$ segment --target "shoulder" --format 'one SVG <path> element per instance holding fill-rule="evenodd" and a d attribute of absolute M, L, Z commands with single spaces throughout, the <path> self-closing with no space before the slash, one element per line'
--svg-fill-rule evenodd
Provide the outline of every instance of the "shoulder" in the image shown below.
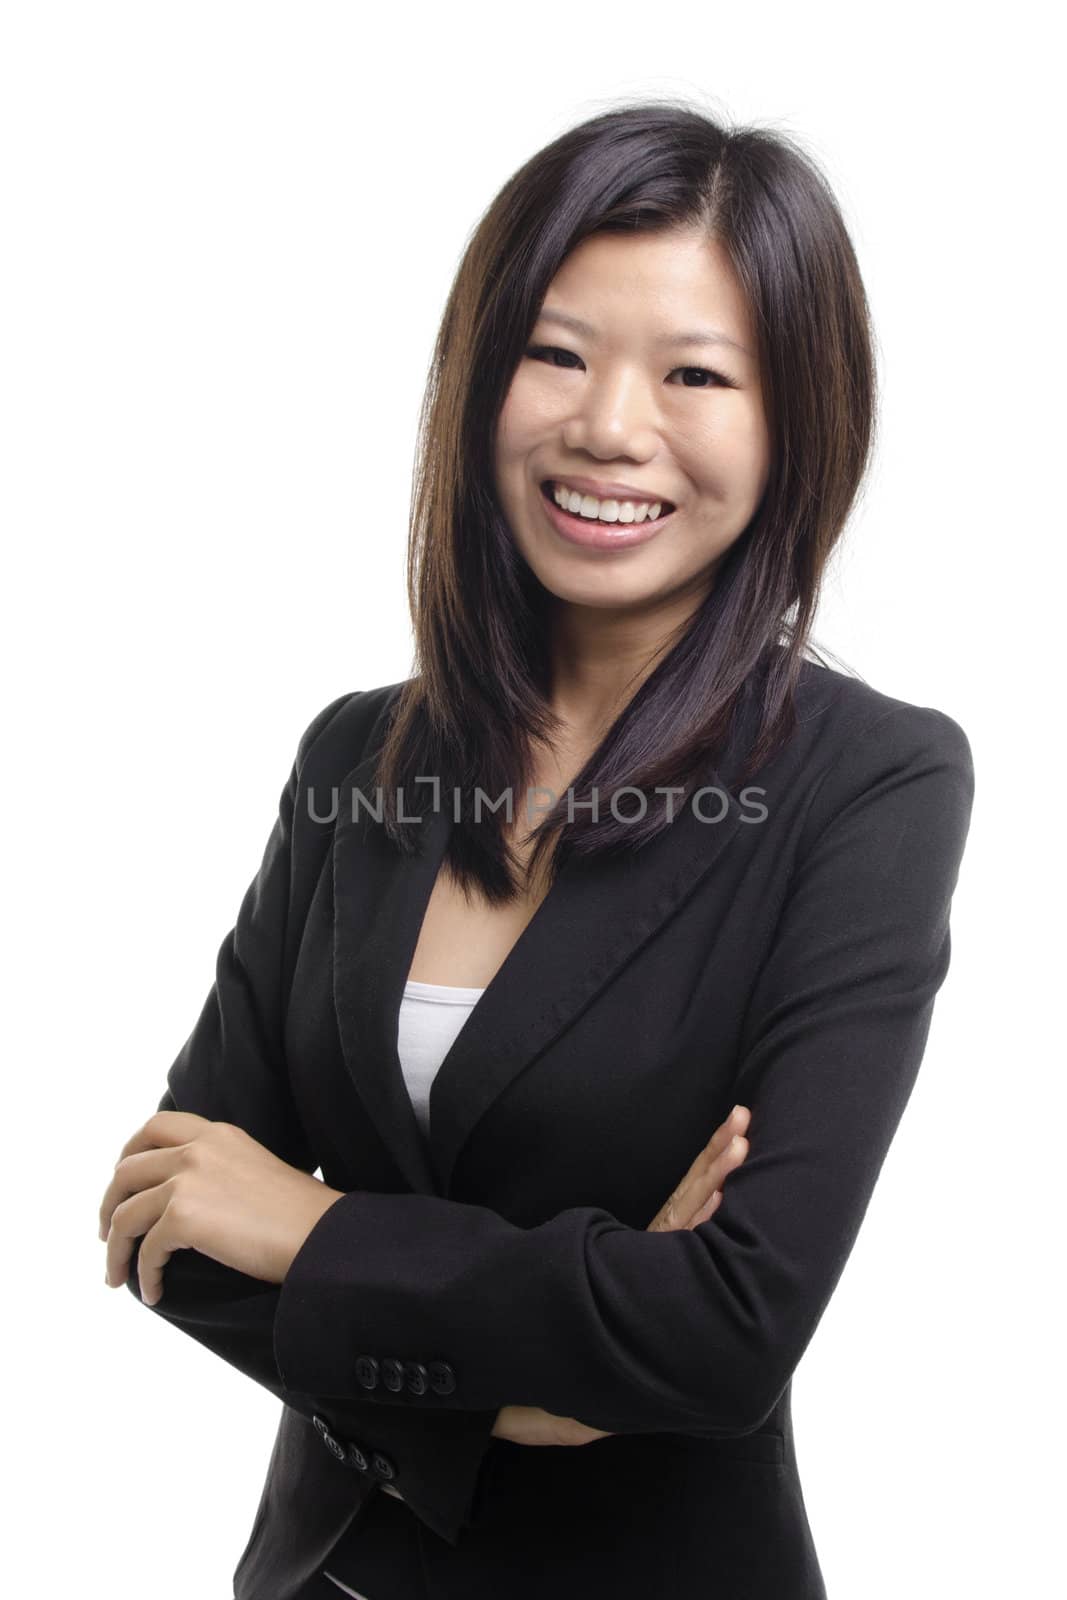
<path fill-rule="evenodd" d="M 812 839 L 834 820 L 858 805 L 869 815 L 900 819 L 920 809 L 928 820 L 936 814 L 961 837 L 966 833 L 974 796 L 975 780 L 973 754 L 968 736 L 958 721 L 944 710 L 899 698 L 860 679 L 806 660 L 797 689 L 798 741 L 808 778 L 805 838 Z"/>
<path fill-rule="evenodd" d="M 385 715 L 394 703 L 405 684 L 401 682 L 364 690 L 349 691 L 336 697 L 315 713 L 299 738 L 296 760 L 296 774 L 299 782 L 339 782 L 364 756 L 371 744 L 384 731 Z"/>
<path fill-rule="evenodd" d="M 801 669 L 795 699 L 799 730 L 816 767 L 828 769 L 851 749 L 880 750 L 884 758 L 919 750 L 934 752 L 967 769 L 973 777 L 973 759 L 969 738 L 960 723 L 943 709 L 906 700 L 876 688 L 864 680 L 805 659 Z"/>

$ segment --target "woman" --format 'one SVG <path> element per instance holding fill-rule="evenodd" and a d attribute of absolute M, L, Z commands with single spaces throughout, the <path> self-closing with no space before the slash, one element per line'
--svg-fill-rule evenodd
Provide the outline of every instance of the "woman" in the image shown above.
<path fill-rule="evenodd" d="M 838 1281 L 913 1084 L 950 953 L 948 917 L 974 797 L 970 747 L 957 722 L 830 668 L 809 646 L 820 579 L 866 472 L 874 422 L 874 362 L 862 279 L 833 195 L 808 159 L 780 134 L 722 128 L 692 107 L 659 102 L 619 108 L 574 128 L 531 159 L 498 195 L 471 239 L 447 305 L 424 409 L 409 569 L 419 671 L 405 683 L 339 696 L 305 729 L 261 868 L 219 953 L 215 983 L 156 1113 L 128 1140 L 100 1208 L 110 1278 L 285 1401 L 259 1512 L 234 1576 L 236 1600 L 316 1596 L 689 1595 L 804 1600 L 825 1594 L 797 1472 L 790 1408 L 791 1377 Z"/>

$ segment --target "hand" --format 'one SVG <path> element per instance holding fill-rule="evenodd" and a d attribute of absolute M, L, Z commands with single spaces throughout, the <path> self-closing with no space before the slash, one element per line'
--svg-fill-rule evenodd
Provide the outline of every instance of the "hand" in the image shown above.
<path fill-rule="evenodd" d="M 106 1281 L 113 1288 L 125 1284 L 136 1238 L 143 1236 L 138 1265 L 141 1300 L 151 1306 L 162 1296 L 163 1269 L 175 1249 L 195 1249 L 236 1270 L 269 1283 L 281 1283 L 311 1229 L 342 1193 L 284 1162 L 239 1127 L 186 1112 L 155 1112 L 124 1146 L 100 1206 L 99 1238 L 108 1242 Z"/>
<path fill-rule="evenodd" d="M 735 1107 L 730 1116 L 721 1124 L 664 1206 L 655 1216 L 646 1231 L 677 1231 L 683 1228 L 691 1229 L 710 1219 L 722 1199 L 722 1186 L 729 1172 L 740 1166 L 747 1156 L 749 1143 L 743 1132 L 750 1124 L 750 1109 L 742 1105 Z M 612 1434 L 585 1425 L 573 1418 L 560 1417 L 536 1407 L 507 1405 L 500 1409 L 490 1435 L 526 1445 L 582 1445 Z"/>
<path fill-rule="evenodd" d="M 710 1219 L 722 1201 L 722 1186 L 730 1172 L 742 1164 L 748 1153 L 749 1142 L 744 1134 L 750 1123 L 750 1109 L 739 1104 L 717 1129 L 708 1143 L 697 1156 L 682 1181 L 649 1225 L 647 1231 L 674 1231 L 693 1228 Z"/>
<path fill-rule="evenodd" d="M 584 1444 L 610 1435 L 580 1423 L 575 1419 L 554 1415 L 541 1408 L 522 1405 L 505 1405 L 499 1411 L 490 1436 L 502 1438 L 518 1444 L 545 1446 L 572 1446 Z"/>

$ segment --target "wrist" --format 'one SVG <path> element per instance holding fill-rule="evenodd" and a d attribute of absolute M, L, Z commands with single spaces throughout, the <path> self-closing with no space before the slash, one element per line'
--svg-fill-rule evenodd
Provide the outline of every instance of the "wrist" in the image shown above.
<path fill-rule="evenodd" d="M 344 1197 L 344 1191 L 339 1191 L 314 1178 L 314 1187 L 309 1186 L 306 1192 L 306 1203 L 301 1207 L 299 1218 L 294 1220 L 294 1228 L 286 1243 L 283 1253 L 277 1265 L 276 1283 L 281 1284 L 287 1276 L 292 1264 L 322 1217 L 340 1199 Z"/>

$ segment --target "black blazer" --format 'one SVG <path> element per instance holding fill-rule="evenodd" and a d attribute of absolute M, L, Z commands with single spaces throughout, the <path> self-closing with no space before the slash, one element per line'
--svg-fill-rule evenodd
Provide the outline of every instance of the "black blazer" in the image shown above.
<path fill-rule="evenodd" d="M 841 673 L 805 663 L 795 733 L 745 789 L 733 783 L 736 741 L 707 775 L 726 795 L 705 794 L 629 861 L 568 864 L 466 1022 L 433 1083 L 428 1145 L 406 1094 L 395 1043 L 402 990 L 452 821 L 418 795 L 420 855 L 403 858 L 352 792 L 374 803 L 373 760 L 398 684 L 338 697 L 305 729 L 260 869 L 218 954 L 215 982 L 158 1105 L 237 1123 L 282 1158 L 345 1192 L 315 1226 L 281 1286 L 264 1285 L 191 1250 L 171 1257 L 155 1312 L 285 1402 L 257 1516 L 234 1575 L 235 1600 L 290 1600 L 324 1566 L 370 1496 L 392 1480 L 464 1595 L 519 1595 L 522 1574 L 541 1574 L 555 1596 L 716 1593 L 723 1600 L 804 1600 L 825 1594 L 798 1478 L 790 1409 L 791 1379 L 843 1270 L 921 1062 L 936 994 L 950 965 L 949 911 L 970 821 L 974 782 L 969 740 L 949 715 L 893 698 Z M 751 1107 L 750 1150 L 711 1220 L 694 1230 L 648 1233 L 647 1225 L 735 1102 Z M 612 1433 L 583 1447 L 524 1447 L 489 1437 L 499 1407 L 534 1405 Z M 127 1284 L 139 1300 L 135 1251 Z"/>

